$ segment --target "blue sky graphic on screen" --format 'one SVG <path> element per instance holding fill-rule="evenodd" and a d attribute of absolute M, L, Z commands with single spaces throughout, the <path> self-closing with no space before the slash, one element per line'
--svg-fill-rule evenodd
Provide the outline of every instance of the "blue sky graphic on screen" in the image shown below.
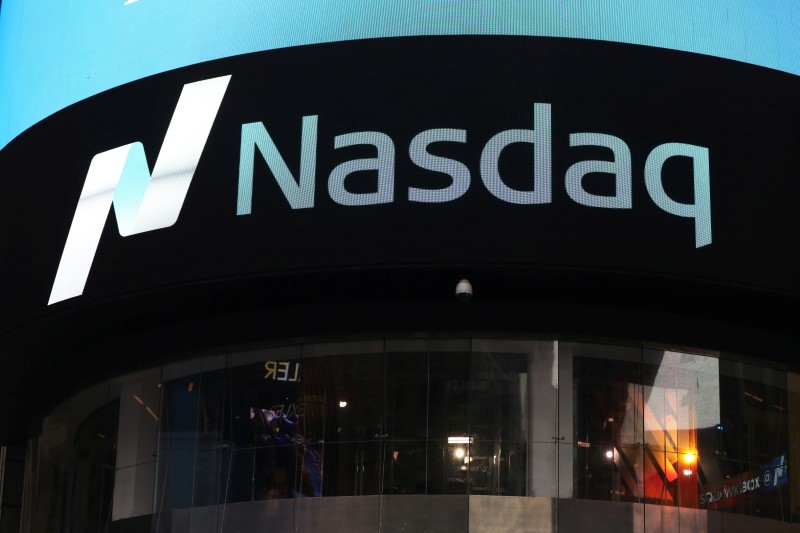
<path fill-rule="evenodd" d="M 751 63 L 800 75 L 800 3 L 795 0 L 684 0 L 557 0 L 535 2 L 515 0 L 420 0 L 413 2 L 386 2 L 378 7 L 376 0 L 333 0 L 222 2 L 215 0 L 83 0 L 79 2 L 55 2 L 51 0 L 4 0 L 0 17 L 0 149 L 27 128 L 60 109 L 115 86 L 175 68 L 244 53 L 309 44 L 369 38 L 428 35 L 526 35 L 605 40 L 688 51 Z"/>

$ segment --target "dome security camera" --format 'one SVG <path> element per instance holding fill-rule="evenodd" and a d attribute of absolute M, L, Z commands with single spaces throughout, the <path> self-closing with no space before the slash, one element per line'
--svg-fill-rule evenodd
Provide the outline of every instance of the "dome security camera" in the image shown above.
<path fill-rule="evenodd" d="M 466 303 L 470 301 L 473 295 L 473 288 L 471 284 L 468 280 L 464 278 L 459 281 L 456 287 L 455 294 L 459 301 Z"/>

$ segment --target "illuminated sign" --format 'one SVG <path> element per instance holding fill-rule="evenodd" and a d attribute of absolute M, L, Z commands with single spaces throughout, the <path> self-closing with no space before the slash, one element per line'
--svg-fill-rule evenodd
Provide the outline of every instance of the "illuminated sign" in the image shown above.
<path fill-rule="evenodd" d="M 534 129 L 511 129 L 497 133 L 487 141 L 480 155 L 480 177 L 487 190 L 496 198 L 512 204 L 528 205 L 552 203 L 552 145 L 551 104 L 536 102 L 533 106 Z M 643 173 L 647 191 L 655 204 L 667 213 L 694 219 L 696 248 L 712 243 L 709 155 L 707 148 L 681 143 L 665 143 L 653 148 L 646 158 Z M 253 184 L 253 162 L 257 148 L 272 172 L 286 199 L 293 209 L 314 207 L 318 116 L 306 116 L 303 120 L 299 177 L 293 176 L 263 123 L 244 124 L 242 131 L 237 215 L 250 215 Z M 632 169 L 630 148 L 621 138 L 601 133 L 574 133 L 569 136 L 569 147 L 599 147 L 612 150 L 613 161 L 581 161 L 570 166 L 564 177 L 567 193 L 576 203 L 593 208 L 632 209 Z M 390 203 L 394 200 L 396 144 L 388 134 L 378 131 L 364 131 L 337 135 L 332 142 L 335 149 L 367 144 L 377 150 L 377 157 L 344 162 L 332 169 L 328 178 L 328 193 L 335 203 L 346 206 L 358 206 Z M 408 149 L 409 158 L 418 167 L 443 173 L 451 178 L 450 186 L 437 190 L 409 187 L 408 200 L 412 202 L 439 203 L 454 201 L 470 188 L 470 173 L 465 163 L 430 153 L 431 145 L 441 143 L 465 143 L 468 135 L 467 130 L 439 128 L 422 131 L 413 138 Z M 524 191 L 509 187 L 500 174 L 499 163 L 502 152 L 515 143 L 532 144 L 534 153 L 533 187 Z M 662 182 L 662 170 L 666 161 L 674 157 L 688 157 L 693 164 L 694 204 L 679 203 L 668 196 Z M 584 179 L 591 174 L 609 174 L 615 177 L 615 194 L 611 196 L 591 194 L 584 186 Z M 375 191 L 363 193 L 351 193 L 344 185 L 349 175 L 363 171 L 377 171 Z"/>
<path fill-rule="evenodd" d="M 120 235 L 127 236 L 168 227 L 176 222 L 231 77 L 225 76 L 184 85 L 151 176 L 142 143 L 131 143 L 98 154 L 92 159 L 56 275 L 48 305 L 82 295 L 109 210 L 113 204 Z M 495 134 L 484 144 L 480 156 L 480 180 L 493 197 L 513 205 L 552 204 L 553 172 L 552 112 L 550 103 L 533 103 L 532 129 L 508 129 Z M 670 214 L 695 220 L 695 246 L 699 248 L 712 243 L 709 152 L 705 147 L 671 141 L 656 146 L 647 153 L 642 173 L 649 197 L 659 209 Z M 317 177 L 318 115 L 302 117 L 299 175 L 293 175 L 263 122 L 242 124 L 238 188 L 237 215 L 249 215 L 252 210 L 253 179 L 256 150 L 260 153 L 292 209 L 314 208 Z M 586 132 L 569 134 L 569 147 L 593 147 L 612 151 L 612 160 L 583 160 L 570 165 L 563 178 L 568 196 L 579 205 L 598 208 L 632 209 L 633 170 L 631 149 L 624 140 L 609 134 Z M 336 149 L 367 145 L 377 151 L 376 157 L 349 160 L 335 166 L 328 175 L 327 189 L 332 202 L 346 207 L 393 203 L 395 196 L 396 143 L 387 132 L 362 131 L 335 135 L 332 145 Z M 413 203 L 443 203 L 457 200 L 470 188 L 472 176 L 464 162 L 436 154 L 434 145 L 467 142 L 468 133 L 466 129 L 438 128 L 424 130 L 413 137 L 407 150 L 411 162 L 421 169 L 443 173 L 450 178 L 450 185 L 439 189 L 407 188 L 407 199 Z M 511 144 L 533 145 L 533 175 L 524 181 L 533 184 L 523 191 L 508 185 L 500 170 L 500 157 Z M 669 196 L 662 181 L 662 170 L 667 161 L 678 156 L 692 161 L 693 203 L 678 202 Z M 376 173 L 375 188 L 369 192 L 351 192 L 345 184 L 349 176 L 366 170 Z M 614 176 L 614 194 L 606 195 L 591 193 L 585 186 L 586 177 L 597 174 Z"/>
<path fill-rule="evenodd" d="M 108 213 L 113 203 L 120 235 L 126 236 L 172 226 L 177 219 L 213 123 L 231 77 L 227 76 L 185 85 L 178 102 L 151 176 L 142 144 L 138 142 L 122 146 L 96 155 L 92 160 L 75 213 L 56 276 L 48 305 L 82 294 Z"/>
<path fill-rule="evenodd" d="M 684 298 L 709 298 L 688 285 L 731 285 L 776 291 L 800 291 L 795 248 L 787 245 L 800 226 L 793 201 L 800 192 L 800 134 L 790 121 L 800 112 L 800 77 L 749 65 L 687 53 L 577 39 L 471 36 L 347 42 L 255 53 L 162 73 L 81 101 L 25 132 L 0 152 L 0 170 L 8 199 L 0 242 L 6 324 L 27 323 L 81 306 L 112 306 L 120 300 L 174 304 L 235 285 L 245 294 L 285 276 L 347 276 L 368 269 L 377 276 L 397 269 L 522 268 L 533 277 L 568 277 L 577 270 L 605 280 L 607 294 L 615 294 L 620 276 L 681 285 Z M 190 104 L 189 93 L 215 85 L 205 103 Z M 282 293 L 264 290 L 267 302 L 279 299 Z M 164 166 L 180 159 L 180 173 Z M 202 118 L 204 127 L 188 125 Z"/>

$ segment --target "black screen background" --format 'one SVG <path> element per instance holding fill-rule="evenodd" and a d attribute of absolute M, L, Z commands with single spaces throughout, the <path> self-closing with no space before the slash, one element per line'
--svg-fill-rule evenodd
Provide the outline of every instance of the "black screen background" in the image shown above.
<path fill-rule="evenodd" d="M 784 73 L 718 58 L 638 46 L 569 39 L 473 36 L 384 39 L 309 46 L 240 56 L 176 70 L 116 88 L 65 109 L 28 130 L 0 152 L 0 174 L 3 178 L 0 244 L 0 332 L 4 359 L 76 353 L 128 332 L 174 328 L 178 323 L 267 308 L 277 316 L 293 306 L 314 305 L 323 310 L 287 324 L 264 324 L 269 336 L 370 328 L 341 314 L 321 320 L 337 304 L 394 300 L 431 300 L 450 303 L 457 278 L 471 275 L 479 300 L 548 302 L 573 309 L 509 326 L 538 330 L 574 331 L 583 320 L 595 334 L 610 322 L 591 319 L 598 307 L 625 308 L 631 315 L 667 313 L 764 328 L 794 338 L 792 322 L 776 306 L 796 303 L 799 290 L 795 236 L 800 223 L 796 202 L 800 188 L 799 78 Z M 47 300 L 90 161 L 96 153 L 141 140 L 152 170 L 183 84 L 228 74 L 233 75 L 177 223 L 171 228 L 120 238 L 113 213 L 109 215 L 83 295 L 48 307 Z M 552 103 L 553 202 L 545 205 L 511 205 L 491 196 L 480 179 L 479 156 L 487 140 L 504 129 L 533 128 L 533 102 Z M 664 213 L 648 196 L 643 179 L 644 161 L 652 148 L 667 141 L 707 146 L 710 156 L 713 243 L 695 249 L 693 220 Z M 319 115 L 315 208 L 292 211 L 260 155 L 256 159 L 251 216 L 236 216 L 241 124 L 262 121 L 294 174 L 298 175 L 302 116 Z M 611 158 L 608 149 L 569 147 L 569 133 L 602 132 L 622 138 L 632 150 L 633 210 L 582 207 L 567 197 L 563 174 L 575 161 Z M 337 206 L 327 194 L 327 178 L 339 162 L 376 155 L 368 147 L 332 148 L 336 134 L 377 130 L 392 136 L 396 150 L 394 203 L 355 207 Z M 408 202 L 407 187 L 446 187 L 450 178 L 415 167 L 407 155 L 410 140 L 430 127 L 467 129 L 467 142 L 432 145 L 431 151 L 466 163 L 473 178 L 466 195 L 449 203 L 425 204 Z M 524 190 L 532 181 L 532 147 L 521 144 L 506 149 L 500 171 L 509 186 Z M 665 189 L 676 201 L 692 201 L 691 173 L 686 161 L 674 160 L 665 165 Z M 458 323 L 467 311 L 462 308 L 440 322 L 452 328 L 497 326 L 478 317 Z M 406 306 L 382 316 L 398 329 L 416 326 Z M 609 176 L 588 176 L 585 187 L 596 194 L 611 194 Z M 351 190 L 372 190 L 374 173 L 350 176 Z M 639 324 L 635 330 L 618 328 L 613 332 L 626 335 L 660 334 Z M 685 342 L 702 342 L 701 325 Z"/>

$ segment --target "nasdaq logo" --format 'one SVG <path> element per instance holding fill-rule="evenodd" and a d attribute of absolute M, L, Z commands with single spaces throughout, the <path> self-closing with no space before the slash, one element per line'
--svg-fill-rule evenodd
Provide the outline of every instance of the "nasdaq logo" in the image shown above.
<path fill-rule="evenodd" d="M 320 198 L 320 184 L 333 203 L 347 208 L 407 201 L 411 203 L 444 203 L 459 200 L 474 183 L 481 183 L 489 197 L 506 203 L 534 207 L 554 202 L 553 188 L 561 185 L 572 202 L 591 208 L 633 210 L 634 177 L 641 180 L 653 205 L 666 214 L 694 220 L 694 244 L 697 249 L 712 243 L 709 149 L 705 147 L 677 142 L 663 142 L 634 160 L 629 144 L 610 133 L 578 132 L 554 137 L 552 104 L 534 101 L 528 118 L 531 127 L 504 130 L 479 141 L 480 155 L 478 168 L 440 153 L 442 143 L 466 143 L 471 134 L 463 128 L 434 128 L 418 132 L 407 145 L 401 144 L 388 133 L 376 130 L 342 133 L 330 139 L 319 139 L 319 115 L 302 116 L 297 173 L 293 173 L 284 155 L 297 154 L 296 150 L 282 153 L 263 122 L 242 123 L 236 216 L 252 215 L 255 171 L 258 160 L 262 159 L 291 209 L 312 209 Z M 111 205 L 122 237 L 171 226 L 176 222 L 231 78 L 224 76 L 184 85 L 151 175 L 142 143 L 136 142 L 100 153 L 92 159 L 64 248 L 48 305 L 82 295 Z M 690 161 L 691 169 L 684 178 L 693 191 L 693 201 L 681 202 L 667 194 L 664 166 L 675 157 Z M 509 176 L 507 167 L 501 174 L 500 160 L 510 145 L 526 144 L 534 163 L 522 189 L 510 185 L 522 183 L 519 176 Z M 401 183 L 405 176 L 396 176 L 397 157 L 407 157 L 417 168 L 449 176 L 449 181 L 425 189 Z M 553 167 L 554 148 L 561 151 L 586 146 L 605 149 L 611 160 L 581 160 L 564 169 Z M 330 168 L 316 157 L 320 145 L 339 150 L 354 146 L 368 146 L 375 156 L 348 160 Z M 589 182 L 613 176 L 613 193 L 597 194 Z M 360 174 L 370 180 L 367 190 L 352 190 L 350 175 Z M 636 169 L 633 163 L 637 159 L 645 163 Z"/>
<path fill-rule="evenodd" d="M 151 175 L 142 143 L 135 142 L 97 154 L 92 159 L 69 232 L 56 275 L 48 305 L 82 295 L 109 211 L 113 204 L 120 235 L 127 236 L 168 227 L 176 222 L 231 77 L 230 75 L 184 85 Z"/>
<path fill-rule="evenodd" d="M 318 115 L 303 116 L 300 143 L 299 174 L 293 174 L 263 122 L 242 124 L 241 136 L 237 215 L 251 215 L 255 161 L 263 159 L 292 209 L 314 208 L 317 182 L 326 183 L 330 201 L 342 206 L 360 206 L 392 203 L 400 199 L 415 203 L 441 203 L 455 201 L 464 195 L 474 181 L 479 181 L 492 197 L 510 204 L 533 206 L 553 203 L 553 190 L 556 179 L 562 182 L 567 195 L 576 203 L 587 207 L 611 209 L 633 209 L 633 176 L 642 176 L 649 198 L 662 211 L 675 216 L 693 219 L 695 224 L 695 248 L 701 248 L 712 243 L 709 149 L 705 147 L 677 142 L 662 143 L 649 150 L 642 170 L 634 174 L 632 151 L 624 140 L 613 135 L 594 132 L 571 133 L 566 140 L 569 148 L 587 146 L 606 149 L 613 155 L 612 160 L 586 160 L 576 162 L 561 174 L 553 169 L 553 136 L 551 103 L 534 102 L 531 116 L 533 128 L 503 130 L 488 139 L 481 150 L 478 172 L 471 171 L 466 162 L 436 154 L 442 143 L 466 143 L 469 135 L 466 129 L 437 128 L 421 131 L 409 142 L 407 150 L 388 134 L 380 131 L 363 131 L 340 134 L 329 140 L 318 141 Z M 522 190 L 510 187 L 500 170 L 500 158 L 509 146 L 520 143 L 532 146 L 533 170 L 526 178 L 530 186 Z M 665 163 L 674 158 L 688 159 L 692 164 L 691 179 L 694 201 L 689 203 L 678 202 L 666 192 L 664 171 Z M 442 188 L 403 187 L 396 178 L 397 156 L 404 153 L 419 168 L 449 176 L 449 183 Z M 323 143 L 337 150 L 353 146 L 369 146 L 374 157 L 349 160 L 339 164 L 329 171 L 327 178 L 317 173 L 317 149 Z M 614 177 L 614 192 L 610 195 L 593 194 L 585 185 L 602 174 Z M 366 172 L 371 176 L 372 189 L 365 192 L 348 190 L 349 175 Z"/>

